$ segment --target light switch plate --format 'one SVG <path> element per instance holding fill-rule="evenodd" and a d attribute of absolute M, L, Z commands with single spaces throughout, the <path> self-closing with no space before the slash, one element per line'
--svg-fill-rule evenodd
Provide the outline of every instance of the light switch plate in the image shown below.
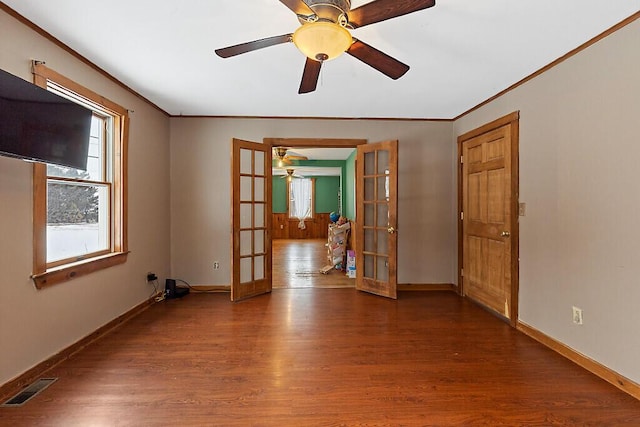
<path fill-rule="evenodd" d="M 526 203 L 519 203 L 519 216 L 525 216 L 526 212 Z"/>

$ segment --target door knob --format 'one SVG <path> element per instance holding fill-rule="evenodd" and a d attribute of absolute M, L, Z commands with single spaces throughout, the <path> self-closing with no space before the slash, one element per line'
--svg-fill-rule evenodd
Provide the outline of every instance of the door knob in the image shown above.
<path fill-rule="evenodd" d="M 510 237 L 510 232 L 508 231 L 503 231 L 501 234 L 502 237 Z"/>
<path fill-rule="evenodd" d="M 394 228 L 395 227 L 389 226 L 387 231 L 388 231 L 389 234 L 394 234 L 396 231 L 396 229 Z"/>

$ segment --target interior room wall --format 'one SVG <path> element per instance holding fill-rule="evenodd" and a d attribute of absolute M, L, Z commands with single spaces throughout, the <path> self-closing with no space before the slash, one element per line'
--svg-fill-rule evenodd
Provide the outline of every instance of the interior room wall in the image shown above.
<path fill-rule="evenodd" d="M 153 271 L 161 278 L 167 277 L 169 270 L 169 126 L 169 120 L 167 116 L 106 78 L 10 16 L 0 10 L 0 68 L 31 82 L 30 60 L 35 59 L 46 61 L 47 66 L 132 111 L 129 144 L 129 257 L 126 263 L 38 291 L 30 279 L 33 255 L 32 236 L 32 164 L 0 156 L 0 273 L 0 386 L 99 328 L 149 298 L 154 288 L 145 282 L 147 271 Z"/>
<path fill-rule="evenodd" d="M 314 200 L 314 211 L 320 213 L 324 213 L 339 212 L 339 199 L 338 195 L 341 190 L 340 182 L 342 177 L 336 176 L 319 176 L 315 177 L 311 176 L 315 181 Z"/>
<path fill-rule="evenodd" d="M 340 184 L 341 177 L 337 176 L 314 176 L 310 175 L 304 177 L 315 180 L 314 189 L 314 211 L 318 213 L 329 213 L 338 210 L 339 205 L 338 200 L 338 193 L 341 189 Z M 287 180 L 280 176 L 274 176 L 272 179 L 272 213 L 287 213 Z"/>
<path fill-rule="evenodd" d="M 343 181 L 343 208 L 342 206 L 343 215 L 350 219 L 355 220 L 355 205 L 356 201 L 355 194 L 355 174 L 356 176 L 355 161 L 357 152 L 354 151 L 347 159 L 345 163 L 345 178 Z"/>
<path fill-rule="evenodd" d="M 237 118 L 171 118 L 171 242 L 172 275 L 199 285 L 230 284 L 230 244 L 230 158 L 232 137 L 259 142 L 268 137 L 345 138 L 364 138 L 372 142 L 393 139 L 399 139 L 399 283 L 452 283 L 454 259 L 450 258 L 455 246 L 456 234 L 455 212 L 452 208 L 454 195 L 451 191 L 454 171 L 451 159 L 452 123 L 441 121 L 263 119 Z M 220 270 L 212 270 L 213 261 L 221 262 Z"/>
<path fill-rule="evenodd" d="M 272 179 L 272 213 L 287 213 L 287 180 L 281 178 L 283 177 L 275 176 Z"/>
<path fill-rule="evenodd" d="M 640 335 L 638 331 L 640 320 L 638 278 L 640 274 L 640 229 L 637 225 L 640 200 L 635 164 L 640 156 L 640 103 L 638 99 L 640 92 L 640 19 L 632 23 L 527 83 L 455 122 L 455 134 L 459 135 L 516 110 L 520 110 L 520 202 L 526 203 L 526 215 L 520 218 L 520 320 L 634 381 L 640 384 Z M 572 305 L 583 309 L 584 324 L 579 326 L 572 323 Z"/>

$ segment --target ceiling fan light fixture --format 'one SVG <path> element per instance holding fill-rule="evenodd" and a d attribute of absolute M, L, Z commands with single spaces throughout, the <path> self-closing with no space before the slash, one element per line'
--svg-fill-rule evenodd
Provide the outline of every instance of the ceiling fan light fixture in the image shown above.
<path fill-rule="evenodd" d="M 293 35 L 293 41 L 297 48 L 308 58 L 318 61 L 325 61 L 333 59 L 339 56 L 347 50 L 353 42 L 351 35 L 347 29 L 340 25 L 332 22 L 318 21 L 305 24 L 299 27 Z"/>

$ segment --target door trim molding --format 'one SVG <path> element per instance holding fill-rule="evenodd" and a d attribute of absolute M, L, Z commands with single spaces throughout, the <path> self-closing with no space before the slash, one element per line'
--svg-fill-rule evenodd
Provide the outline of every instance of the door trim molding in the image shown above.
<path fill-rule="evenodd" d="M 458 207 L 457 212 L 458 234 L 458 269 L 457 273 L 458 287 L 458 294 L 464 295 L 464 285 L 462 275 L 464 253 L 463 252 L 463 222 L 461 218 L 462 212 L 463 194 L 462 165 L 461 160 L 463 144 L 466 141 L 506 125 L 511 124 L 511 215 L 510 219 L 512 244 L 511 251 L 511 289 L 510 322 L 513 327 L 517 326 L 518 317 L 519 285 L 519 223 L 518 218 L 519 206 L 519 125 L 520 111 L 515 111 L 457 137 L 457 187 L 458 192 L 457 197 Z"/>
<path fill-rule="evenodd" d="M 266 138 L 263 138 L 263 143 L 272 147 L 276 146 L 299 147 L 335 148 L 355 148 L 359 145 L 367 144 L 367 139 L 354 139 L 340 138 L 336 139 L 320 138 L 277 138 L 270 137 Z"/>
<path fill-rule="evenodd" d="M 269 148 L 269 160 L 271 165 L 273 157 L 273 147 L 281 146 L 292 147 L 325 148 L 356 148 L 360 145 L 364 145 L 368 143 L 368 139 L 354 138 L 307 138 L 289 137 L 285 138 L 281 137 L 264 137 L 261 142 Z M 267 243 L 271 249 L 272 247 L 273 234 L 271 228 L 267 236 L 268 242 L 265 241 L 265 246 Z M 267 189 L 270 206 L 272 202 L 272 183 L 270 182 Z M 358 244 L 353 236 L 352 243 L 354 247 Z M 356 185 L 356 193 L 353 197 L 357 197 L 357 182 Z M 272 257 L 272 252 L 271 250 L 268 257 Z M 354 220 L 357 222 L 357 218 Z M 232 254 L 233 256 L 233 247 Z"/>

